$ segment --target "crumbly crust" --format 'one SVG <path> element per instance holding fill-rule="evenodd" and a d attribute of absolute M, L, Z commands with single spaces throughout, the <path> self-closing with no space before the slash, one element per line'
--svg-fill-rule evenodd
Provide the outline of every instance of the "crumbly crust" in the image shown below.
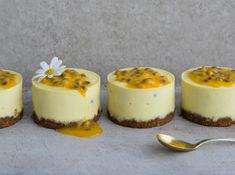
<path fill-rule="evenodd" d="M 17 122 L 22 119 L 23 115 L 23 108 L 22 111 L 16 114 L 16 116 L 8 116 L 1 118 L 0 119 L 0 129 L 3 128 L 8 127 L 15 124 Z"/>
<path fill-rule="evenodd" d="M 235 124 L 235 120 L 234 122 L 231 118 L 227 117 L 222 117 L 216 121 L 213 121 L 212 119 L 202 116 L 198 114 L 187 111 L 181 108 L 181 115 L 186 119 L 195 123 L 206 126 L 215 127 L 227 127 Z"/>
<path fill-rule="evenodd" d="M 174 116 L 174 112 L 172 112 L 167 115 L 163 118 L 161 119 L 157 117 L 155 119 L 147 121 L 147 122 L 144 121 L 140 122 L 138 120 L 138 122 L 134 120 L 128 120 L 118 121 L 115 117 L 110 115 L 109 110 L 108 112 L 108 118 L 113 122 L 119 125 L 127 127 L 136 128 L 149 128 L 156 127 L 164 125 L 172 120 Z"/>
<path fill-rule="evenodd" d="M 72 127 L 76 125 L 77 123 L 78 122 L 74 122 L 66 123 L 57 122 L 54 120 L 50 120 L 42 118 L 44 117 L 39 118 L 36 114 L 37 113 L 33 112 L 32 117 L 35 123 L 36 123 L 41 126 L 52 129 L 57 129 L 65 127 Z M 98 121 L 100 117 L 101 111 L 102 110 L 98 110 L 98 111 L 97 115 L 94 116 L 93 121 Z"/>

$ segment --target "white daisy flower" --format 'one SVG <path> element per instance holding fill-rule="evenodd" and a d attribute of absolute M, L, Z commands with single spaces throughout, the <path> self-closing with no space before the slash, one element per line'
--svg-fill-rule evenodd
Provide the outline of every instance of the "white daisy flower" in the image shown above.
<path fill-rule="evenodd" d="M 54 57 L 54 59 L 53 57 L 49 66 L 45 61 L 44 61 L 40 63 L 41 69 L 38 69 L 36 72 L 37 75 L 35 76 L 39 79 L 37 80 L 40 81 L 45 78 L 47 78 L 45 77 L 51 78 L 55 76 L 60 76 L 63 72 L 66 66 L 64 65 L 62 65 L 62 60 L 59 60 L 58 57 Z"/>

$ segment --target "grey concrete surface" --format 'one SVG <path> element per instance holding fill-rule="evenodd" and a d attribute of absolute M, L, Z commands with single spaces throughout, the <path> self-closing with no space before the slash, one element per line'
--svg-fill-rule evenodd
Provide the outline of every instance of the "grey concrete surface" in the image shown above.
<path fill-rule="evenodd" d="M 99 123 L 104 130 L 104 135 L 91 139 L 81 139 L 59 134 L 54 131 L 39 127 L 33 123 L 30 117 L 32 110 L 30 90 L 30 79 L 42 60 L 48 61 L 55 55 L 62 59 L 68 67 L 76 67 L 89 69 L 99 73 L 102 77 L 103 86 L 105 85 L 106 74 L 115 69 L 128 66 L 152 66 L 169 70 L 177 76 L 177 85 L 179 85 L 179 76 L 182 71 L 191 67 L 203 65 L 218 65 L 235 67 L 235 0 L 230 0 L 0 0 L 0 68 L 17 70 L 24 75 L 25 83 L 25 114 L 23 120 L 11 127 L 0 130 L 0 174 L 20 174 L 36 175 L 47 174 L 51 175 L 80 174 L 197 174 L 234 174 L 235 152 L 235 144 L 216 144 L 205 146 L 199 150 L 191 153 L 173 153 L 163 148 L 155 139 L 156 132 L 161 132 L 187 139 L 192 142 L 209 137 L 234 137 L 234 127 L 226 128 L 208 128 L 188 122 L 177 115 L 171 123 L 159 128 L 138 130 L 121 127 L 110 122 L 104 112 Z M 106 107 L 105 92 L 103 87 L 102 95 L 103 109 Z"/>
<path fill-rule="evenodd" d="M 0 67 L 17 70 L 23 74 L 25 78 L 26 86 L 30 86 L 30 79 L 33 75 L 40 61 L 50 59 L 55 55 L 63 59 L 65 64 L 71 67 L 80 67 L 89 69 L 95 71 L 100 74 L 105 82 L 107 73 L 121 67 L 137 65 L 153 66 L 163 68 L 172 72 L 179 76 L 182 71 L 191 67 L 202 65 L 222 65 L 235 67 L 235 0 L 0 0 Z"/>
<path fill-rule="evenodd" d="M 235 151 L 235 144 L 229 143 L 217 143 L 205 146 L 195 152 L 185 153 L 178 153 L 167 150 L 158 143 L 155 138 L 156 133 L 166 133 L 192 142 L 211 137 L 234 137 L 234 127 L 224 128 L 213 128 L 201 126 L 187 121 L 178 116 L 179 110 L 171 123 L 161 127 L 149 129 L 135 129 L 122 127 L 115 124 L 108 120 L 105 114 L 106 108 L 106 91 L 102 91 L 102 103 L 103 113 L 99 122 L 104 131 L 103 135 L 99 136 L 95 138 L 85 139 L 60 134 L 52 130 L 39 127 L 31 120 L 30 116 L 32 112 L 31 100 L 31 92 L 25 92 L 25 114 L 23 119 L 14 126 L 0 130 L 0 136 L 1 140 L 0 147 L 0 174 L 19 175 L 58 175 L 85 174 L 89 175 L 96 174 L 98 175 L 103 174 L 118 175 L 122 174 L 139 175 L 167 175 L 171 174 L 180 175 L 184 174 L 197 175 L 212 175 L 216 174 L 225 175 L 234 175 Z M 177 93 L 177 101 L 179 101 L 179 93 Z"/>

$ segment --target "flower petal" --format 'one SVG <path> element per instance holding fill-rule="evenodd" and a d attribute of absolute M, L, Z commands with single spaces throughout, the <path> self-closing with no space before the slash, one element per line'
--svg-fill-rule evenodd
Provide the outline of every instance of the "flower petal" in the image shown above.
<path fill-rule="evenodd" d="M 56 76 L 60 76 L 63 72 L 64 71 L 56 70 L 57 71 L 53 74 Z"/>
<path fill-rule="evenodd" d="M 41 66 L 43 70 L 45 70 L 49 69 L 49 65 L 44 61 L 40 63 L 40 67 Z"/>
<path fill-rule="evenodd" d="M 65 68 L 63 67 L 61 68 L 60 68 L 55 71 L 55 75 L 57 75 L 57 76 L 62 74 L 64 72 Z"/>
<path fill-rule="evenodd" d="M 67 67 L 64 65 L 62 66 L 60 66 L 59 69 L 65 69 Z"/>
<path fill-rule="evenodd" d="M 46 71 L 42 69 L 39 69 L 34 73 L 38 74 L 42 74 Z"/>
<path fill-rule="evenodd" d="M 34 78 L 38 78 L 44 76 L 44 74 L 37 74 L 39 75 L 35 75 Z"/>
<path fill-rule="evenodd" d="M 58 68 L 57 67 L 56 71 L 64 72 L 64 71 L 66 67 L 67 66 L 62 66 Z"/>
<path fill-rule="evenodd" d="M 57 65 L 58 59 L 58 57 L 53 57 L 50 64 L 50 68 L 54 68 L 55 65 Z"/>
<path fill-rule="evenodd" d="M 56 63 L 56 67 L 57 67 L 61 66 L 62 62 L 62 60 L 58 60 L 57 65 Z"/>
<path fill-rule="evenodd" d="M 53 66 L 54 69 L 58 69 L 62 63 L 62 60 L 58 60 Z"/>

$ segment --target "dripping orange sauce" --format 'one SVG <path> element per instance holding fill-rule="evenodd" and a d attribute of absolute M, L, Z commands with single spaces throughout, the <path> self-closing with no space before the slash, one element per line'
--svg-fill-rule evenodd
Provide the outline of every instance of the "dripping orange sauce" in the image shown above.
<path fill-rule="evenodd" d="M 99 124 L 93 121 L 86 121 L 82 124 L 79 124 L 79 122 L 76 126 L 72 127 L 68 127 L 57 129 L 55 130 L 58 132 L 66 135 L 70 135 L 73 136 L 86 138 L 93 137 L 97 136 L 103 133 L 103 131 Z"/>

